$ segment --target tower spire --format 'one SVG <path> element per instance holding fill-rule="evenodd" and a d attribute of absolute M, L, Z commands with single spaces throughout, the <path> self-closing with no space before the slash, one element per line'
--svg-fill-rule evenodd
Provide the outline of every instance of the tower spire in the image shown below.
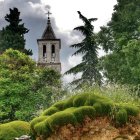
<path fill-rule="evenodd" d="M 47 14 L 48 18 L 47 25 L 45 30 L 42 36 L 42 39 L 56 39 L 56 37 L 52 28 L 50 20 L 50 15 L 53 14 L 48 11 L 46 14 Z"/>

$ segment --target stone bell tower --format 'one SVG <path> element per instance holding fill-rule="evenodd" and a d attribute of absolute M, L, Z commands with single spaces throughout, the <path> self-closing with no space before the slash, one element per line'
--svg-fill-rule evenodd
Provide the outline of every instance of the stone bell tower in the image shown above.
<path fill-rule="evenodd" d="M 57 72 L 61 72 L 61 68 L 60 55 L 61 44 L 61 40 L 56 38 L 55 34 L 51 25 L 50 17 L 49 16 L 52 13 L 48 12 L 47 14 L 48 14 L 48 19 L 46 29 L 45 29 L 41 39 L 37 39 L 38 47 L 38 65 L 41 66 L 45 67 L 49 67 L 53 69 L 59 71 Z"/>

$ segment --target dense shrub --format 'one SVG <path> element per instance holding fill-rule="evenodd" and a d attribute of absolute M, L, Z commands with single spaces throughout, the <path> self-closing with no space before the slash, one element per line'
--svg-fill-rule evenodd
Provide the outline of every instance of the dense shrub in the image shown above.
<path fill-rule="evenodd" d="M 44 111 L 42 115 L 47 116 L 47 115 L 51 115 L 59 111 L 58 108 L 51 106 L 53 107 L 51 107 Z"/>
<path fill-rule="evenodd" d="M 12 140 L 16 137 L 18 137 L 22 135 L 27 135 L 31 132 L 30 131 L 29 123 L 21 121 L 14 121 L 9 123 L 3 124 L 1 124 L 0 127 L 0 140 Z"/>
<path fill-rule="evenodd" d="M 127 111 L 124 109 L 120 109 L 116 114 L 116 122 L 120 125 L 126 124 L 127 120 L 128 120 Z"/>

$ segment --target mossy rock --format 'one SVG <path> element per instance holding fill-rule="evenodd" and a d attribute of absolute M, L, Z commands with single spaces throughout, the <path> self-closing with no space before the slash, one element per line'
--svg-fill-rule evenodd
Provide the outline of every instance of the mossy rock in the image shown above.
<path fill-rule="evenodd" d="M 96 112 L 96 116 L 100 116 L 104 113 L 102 113 L 102 108 L 101 103 L 98 102 L 94 104 L 93 107 L 95 108 Z"/>
<path fill-rule="evenodd" d="M 133 116 L 137 116 L 139 114 L 140 110 L 138 107 L 130 104 L 124 104 L 120 107 L 123 108 L 127 111 L 127 113 L 128 115 Z"/>
<path fill-rule="evenodd" d="M 37 136 L 42 135 L 46 136 L 47 138 L 52 132 L 52 131 L 49 124 L 47 120 L 40 122 L 34 126 L 34 130 Z"/>
<path fill-rule="evenodd" d="M 78 123 L 82 123 L 86 116 L 93 119 L 95 117 L 96 111 L 94 107 L 90 106 L 81 106 L 83 107 L 79 107 L 74 110 L 73 113 L 76 118 Z"/>
<path fill-rule="evenodd" d="M 75 97 L 73 100 L 73 106 L 75 107 L 84 106 L 87 99 L 89 95 L 90 94 L 83 93 L 85 94 L 80 94 L 76 96 Z"/>
<path fill-rule="evenodd" d="M 59 110 L 61 111 L 64 110 L 64 106 L 66 103 L 66 101 L 64 100 L 62 101 L 60 101 L 54 104 L 53 107 L 55 107 Z"/>
<path fill-rule="evenodd" d="M 75 119 L 74 113 L 73 115 L 70 111 L 70 113 L 67 111 L 63 111 L 56 113 L 49 117 L 47 120 L 49 124 L 52 131 L 54 131 L 56 127 L 63 126 L 67 124 L 71 124 L 75 125 L 77 122 L 76 117 Z"/>
<path fill-rule="evenodd" d="M 118 125 L 122 125 L 126 124 L 126 123 L 128 119 L 127 111 L 124 109 L 120 109 L 116 114 L 116 123 L 120 124 Z"/>
<path fill-rule="evenodd" d="M 48 116 L 53 114 L 59 111 L 58 108 L 57 108 L 53 106 L 44 111 L 42 115 L 44 116 Z"/>
<path fill-rule="evenodd" d="M 31 122 L 31 126 L 34 131 L 34 135 L 41 135 L 45 136 L 45 139 L 47 137 L 56 130 L 56 128 L 69 124 L 75 125 L 76 124 L 82 124 L 86 116 L 93 119 L 94 117 L 99 116 L 107 116 L 114 115 L 115 117 L 116 123 L 121 124 L 121 125 L 126 123 L 129 115 L 136 116 L 140 111 L 137 107 L 130 105 L 118 104 L 114 103 L 109 99 L 105 97 L 91 93 L 92 94 L 87 93 L 83 93 L 81 94 L 75 95 L 66 100 L 57 102 L 49 108 L 43 112 L 44 117 L 47 117 L 45 118 L 41 118 L 39 117 L 35 119 Z M 115 109 L 115 111 L 111 111 L 113 110 L 114 107 Z"/>
<path fill-rule="evenodd" d="M 30 127 L 29 123 L 22 121 L 15 121 L 11 122 L 3 124 L 0 125 L 0 140 L 12 140 L 16 137 L 20 137 L 22 135 L 28 135 L 30 132 Z"/>
<path fill-rule="evenodd" d="M 33 130 L 35 125 L 38 123 L 39 123 L 47 119 L 47 116 L 39 116 L 41 117 L 37 117 L 32 120 L 30 124 L 31 130 Z"/>

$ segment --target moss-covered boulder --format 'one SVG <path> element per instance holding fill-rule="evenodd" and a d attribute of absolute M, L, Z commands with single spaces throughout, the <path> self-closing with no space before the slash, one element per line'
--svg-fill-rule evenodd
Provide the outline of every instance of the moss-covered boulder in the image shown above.
<path fill-rule="evenodd" d="M 30 132 L 30 127 L 29 123 L 22 121 L 15 121 L 7 123 L 3 124 L 0 124 L 0 140 L 12 140 L 16 137 L 20 137 L 22 135 L 28 135 Z"/>
<path fill-rule="evenodd" d="M 49 108 L 43 112 L 41 116 L 36 118 L 31 121 L 31 128 L 32 132 L 35 137 L 42 136 L 46 138 L 52 133 L 56 131 L 60 126 L 71 124 L 74 126 L 78 124 L 82 124 L 83 123 L 85 118 L 88 117 L 92 119 L 93 119 L 97 116 L 106 116 L 111 117 L 111 115 L 115 116 L 115 118 L 116 122 L 120 124 L 124 124 L 129 120 L 128 117 L 131 116 L 137 116 L 140 111 L 138 107 L 130 105 L 124 104 L 117 104 L 115 103 L 111 100 L 105 97 L 91 93 L 85 93 L 81 94 L 75 95 L 66 100 L 58 102 L 53 105 Z M 116 108 L 116 112 L 112 112 L 115 111 L 112 109 Z"/>

